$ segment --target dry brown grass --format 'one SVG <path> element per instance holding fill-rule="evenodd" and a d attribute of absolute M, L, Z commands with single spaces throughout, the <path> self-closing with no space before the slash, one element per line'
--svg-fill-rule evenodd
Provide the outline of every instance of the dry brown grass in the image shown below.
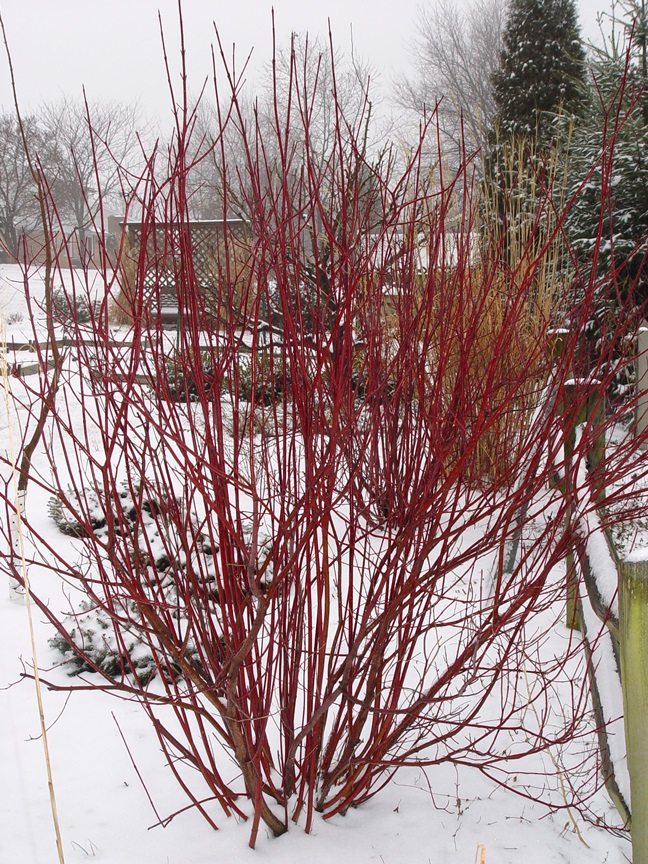
<path fill-rule="evenodd" d="M 436 402 L 436 410 L 460 415 L 463 434 L 454 441 L 446 457 L 446 468 L 473 479 L 500 477 L 518 465 L 539 393 L 546 381 L 552 359 L 552 326 L 561 313 L 565 298 L 564 252 L 561 232 L 557 230 L 554 205 L 565 185 L 555 153 L 540 162 L 524 142 L 513 142 L 507 156 L 505 192 L 487 187 L 479 206 L 481 228 L 479 234 L 469 240 L 471 249 L 455 252 L 456 263 L 422 279 L 416 317 L 429 332 L 429 316 L 436 320 L 429 348 L 429 390 Z"/>

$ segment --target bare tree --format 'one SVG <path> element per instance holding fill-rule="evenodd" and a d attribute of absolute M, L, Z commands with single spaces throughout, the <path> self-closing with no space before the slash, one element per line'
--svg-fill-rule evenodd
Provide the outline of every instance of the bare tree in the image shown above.
<path fill-rule="evenodd" d="M 331 44 L 296 32 L 287 47 L 279 50 L 267 72 L 265 100 L 261 102 L 260 113 L 264 115 L 269 128 L 276 127 L 278 118 L 284 128 L 290 119 L 293 126 L 299 122 L 307 126 L 308 132 L 302 134 L 301 147 L 307 147 L 311 158 L 321 167 L 338 143 L 338 136 L 349 138 L 360 130 L 368 130 L 374 108 L 369 93 L 375 89 L 372 67 L 353 52 L 348 56 L 334 49 Z M 372 139 L 374 143 L 384 137 L 385 130 L 380 130 L 372 124 Z M 344 122 L 340 124 L 340 106 L 344 106 Z"/>
<path fill-rule="evenodd" d="M 102 205 L 118 205 L 124 172 L 136 159 L 139 149 L 138 137 L 140 113 L 137 105 L 128 105 L 112 102 L 100 102 L 92 105 L 65 97 L 59 102 L 43 106 L 39 119 L 43 133 L 57 148 L 58 162 L 55 172 L 49 180 L 60 217 L 72 223 L 76 229 L 80 248 L 83 249 L 87 230 Z"/>
<path fill-rule="evenodd" d="M 418 9 L 418 36 L 411 47 L 416 74 L 411 78 L 403 77 L 397 84 L 397 99 L 402 106 L 418 113 L 429 112 L 438 104 L 438 113 L 441 129 L 452 148 L 459 148 L 463 137 L 468 151 L 478 149 L 484 143 L 495 108 L 491 84 L 492 75 L 498 67 L 505 11 L 505 0 L 472 0 L 469 6 L 460 10 L 452 0 L 438 0 L 433 7 Z"/>
<path fill-rule="evenodd" d="M 241 145 L 241 125 L 254 124 L 254 105 L 241 96 L 241 115 L 234 117 L 225 110 L 222 115 L 214 104 L 204 99 L 200 100 L 191 110 L 191 137 L 185 157 L 188 167 L 187 185 L 188 209 L 192 219 L 211 220 L 221 218 L 225 210 L 236 211 L 236 205 L 241 198 L 236 172 L 224 171 L 225 162 L 235 165 L 244 162 L 246 155 Z M 229 196 L 233 196 L 228 204 L 225 199 Z M 239 211 L 238 216 L 245 215 Z"/>
<path fill-rule="evenodd" d="M 260 93 L 255 97 L 241 95 L 234 114 L 203 98 L 190 110 L 191 145 L 184 157 L 191 168 L 188 178 L 188 203 L 190 215 L 202 219 L 218 218 L 225 209 L 243 212 L 243 201 L 252 190 L 240 188 L 241 179 L 235 170 L 224 171 L 224 164 L 235 165 L 245 162 L 247 156 L 240 144 L 246 129 L 261 129 L 262 148 L 257 155 L 258 160 L 269 168 L 269 176 L 281 184 L 285 178 L 271 167 L 281 163 L 284 155 L 289 152 L 290 177 L 299 177 L 307 150 L 310 163 L 321 170 L 340 140 L 356 136 L 369 143 L 368 129 L 372 130 L 369 159 L 375 161 L 389 130 L 388 123 L 384 118 L 376 122 L 369 93 L 375 89 L 371 67 L 353 53 L 346 55 L 334 50 L 328 42 L 295 33 L 287 46 L 278 49 L 263 78 Z M 345 113 L 344 122 L 340 124 L 339 105 L 344 105 Z M 223 199 L 226 194 L 231 197 L 226 207 Z"/>
<path fill-rule="evenodd" d="M 17 119 L 13 112 L 3 112 L 0 116 L 0 236 L 3 250 L 13 257 L 19 257 L 21 237 L 35 227 L 39 222 L 40 214 L 36 186 L 26 153 L 23 139 Z M 40 154 L 41 162 L 53 163 L 53 148 L 46 145 L 38 125 L 38 119 L 34 116 L 26 116 L 22 122 L 28 143 Z"/>

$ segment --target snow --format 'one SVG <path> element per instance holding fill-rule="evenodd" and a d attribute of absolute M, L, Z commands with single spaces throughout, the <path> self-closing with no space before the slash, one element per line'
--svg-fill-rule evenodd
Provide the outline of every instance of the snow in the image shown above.
<path fill-rule="evenodd" d="M 42 687 L 55 790 L 66 862 L 82 861 L 95 857 L 106 864 L 209 864 L 216 860 L 278 864 L 325 864 L 342 859 L 363 864 L 445 864 L 474 861 L 478 844 L 486 846 L 486 860 L 503 864 L 550 864 L 567 861 L 573 864 L 607 860 L 608 864 L 621 864 L 630 850 L 627 841 L 577 820 L 588 849 L 578 837 L 567 813 L 547 814 L 547 810 L 493 784 L 472 770 L 440 765 L 425 776 L 421 770 L 405 769 L 371 803 L 327 823 L 319 821 L 310 836 L 297 827 L 279 840 L 262 836 L 255 852 L 247 848 L 248 826 L 216 816 L 221 831 L 214 833 L 198 814 L 188 811 L 177 816 L 166 828 L 152 826 L 159 821 L 137 776 L 139 772 L 162 819 L 185 805 L 140 706 L 98 692 L 56 693 Z M 0 861 L 46 864 L 57 860 L 33 681 L 20 679 L 23 669 L 31 666 L 26 607 L 1 597 L 2 641 L 0 663 Z M 42 667 L 49 666 L 48 627 L 37 619 L 37 646 Z M 44 678 L 66 684 L 62 672 L 43 671 Z M 135 769 L 120 734 L 120 728 L 137 765 Z M 598 793 L 597 804 L 606 806 L 603 793 Z"/>
<path fill-rule="evenodd" d="M 318 820 L 309 836 L 298 825 L 278 840 L 261 833 L 256 851 L 248 850 L 249 826 L 209 808 L 221 830 L 215 833 L 197 812 L 185 809 L 187 802 L 165 761 L 146 715 L 138 703 L 90 689 L 69 693 L 48 689 L 47 682 L 63 688 L 71 684 L 63 669 L 54 667 L 55 656 L 47 642 L 53 634 L 42 613 L 32 610 L 37 661 L 43 680 L 41 687 L 58 814 L 66 862 L 96 858 L 105 864 L 206 864 L 215 860 L 277 864 L 328 864 L 343 858 L 358 864 L 445 864 L 475 861 L 478 846 L 485 847 L 488 864 L 559 864 L 585 864 L 594 861 L 621 864 L 631 854 L 628 839 L 590 824 L 571 811 L 551 810 L 525 797 L 529 785 L 542 782 L 547 800 L 560 804 L 560 777 L 553 776 L 550 763 L 579 764 L 585 742 L 577 741 L 554 753 L 511 764 L 510 791 L 471 768 L 444 764 L 428 769 L 404 768 L 369 804 L 326 822 Z M 26 604 L 10 598 L 6 585 L 0 591 L 0 861 L 48 864 L 57 859 L 34 681 L 30 676 L 34 663 Z M 60 534 L 47 513 L 47 501 L 35 483 L 29 490 L 29 517 L 51 545 L 65 554 L 75 554 L 75 540 Z M 54 612 L 63 615 L 78 603 L 47 569 L 31 568 L 32 584 Z M 5 314 L 21 315 L 20 276 L 16 268 L 0 267 L 0 294 Z M 604 791 L 597 791 L 591 801 L 592 812 L 615 824 L 619 821 Z M 547 650 L 559 657 L 571 638 L 565 629 L 557 626 Z M 569 681 L 556 694 L 556 712 L 560 714 L 562 699 L 570 699 Z M 17 321 L 6 329 L 18 339 L 26 324 Z M 73 679 L 74 684 L 92 683 L 92 675 Z M 588 753 L 591 760 L 596 741 L 591 730 Z M 157 824 L 178 813 L 164 828 Z M 4 430 L 9 420 L 3 415 L 0 425 Z M 610 662 L 601 654 L 600 664 Z"/>
<path fill-rule="evenodd" d="M 632 563 L 639 563 L 643 562 L 648 561 L 648 548 L 644 547 L 639 548 L 635 548 L 628 552 L 625 557 L 625 560 Z"/>
<path fill-rule="evenodd" d="M 617 566 L 611 554 L 605 533 L 597 517 L 591 513 L 582 519 L 586 523 L 587 551 L 593 575 L 604 607 L 610 609 L 618 620 L 618 575 Z"/>
<path fill-rule="evenodd" d="M 607 723 L 606 734 L 617 785 L 625 802 L 630 806 L 630 780 L 627 765 L 627 757 L 623 716 L 623 697 L 620 676 L 613 648 L 611 635 L 593 611 L 582 581 L 580 587 L 581 610 L 583 614 L 585 631 L 592 646 L 592 662 L 596 672 L 596 679 L 603 713 Z"/>

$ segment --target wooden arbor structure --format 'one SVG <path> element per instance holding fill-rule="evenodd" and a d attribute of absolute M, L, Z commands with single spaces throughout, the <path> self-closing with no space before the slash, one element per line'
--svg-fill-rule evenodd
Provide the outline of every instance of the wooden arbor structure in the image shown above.
<path fill-rule="evenodd" d="M 152 305 L 165 327 L 176 327 L 178 319 L 179 273 L 186 273 L 186 269 L 180 266 L 181 257 L 190 253 L 195 277 L 195 287 L 209 303 L 209 298 L 226 298 L 230 308 L 212 308 L 211 312 L 215 321 L 229 317 L 232 311 L 231 307 L 236 301 L 236 282 L 243 272 L 250 244 L 251 234 L 249 223 L 241 217 L 215 220 L 193 220 L 182 225 L 167 222 L 145 223 L 133 221 L 120 224 L 126 235 L 128 247 L 122 269 L 122 288 L 120 306 L 126 318 L 132 319 L 135 314 L 132 292 L 128 290 L 138 277 L 143 281 L 144 297 L 157 301 Z M 223 250 L 226 238 L 230 244 L 234 241 L 229 257 L 230 277 L 233 283 L 223 290 Z M 146 251 L 142 257 L 142 246 Z"/>

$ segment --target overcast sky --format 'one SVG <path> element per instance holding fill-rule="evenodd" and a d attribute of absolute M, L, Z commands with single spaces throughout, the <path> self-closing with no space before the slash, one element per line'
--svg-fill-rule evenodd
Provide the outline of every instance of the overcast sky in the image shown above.
<path fill-rule="evenodd" d="M 158 21 L 160 11 L 171 56 L 176 60 L 178 51 L 177 0 L 0 0 L 0 4 L 12 54 L 23 112 L 37 107 L 40 102 L 56 100 L 64 94 L 79 96 L 84 84 L 90 101 L 106 99 L 128 102 L 139 100 L 147 115 L 164 117 L 168 114 L 169 99 L 165 78 Z M 349 52 L 351 31 L 356 52 L 378 71 L 381 83 L 388 87 L 393 76 L 408 69 L 408 45 L 415 36 L 417 0 L 229 0 L 184 0 L 183 4 L 189 71 L 194 93 L 211 68 L 210 45 L 214 40 L 214 19 L 229 52 L 234 42 L 240 63 L 254 47 L 252 77 L 271 56 L 272 33 L 271 10 L 274 6 L 278 43 L 285 46 L 291 31 L 326 34 L 329 17 L 336 45 Z M 596 34 L 596 10 L 607 8 L 605 0 L 578 0 L 583 31 L 589 36 Z M 8 109 L 11 103 L 6 60 L 0 63 L 0 106 Z"/>

